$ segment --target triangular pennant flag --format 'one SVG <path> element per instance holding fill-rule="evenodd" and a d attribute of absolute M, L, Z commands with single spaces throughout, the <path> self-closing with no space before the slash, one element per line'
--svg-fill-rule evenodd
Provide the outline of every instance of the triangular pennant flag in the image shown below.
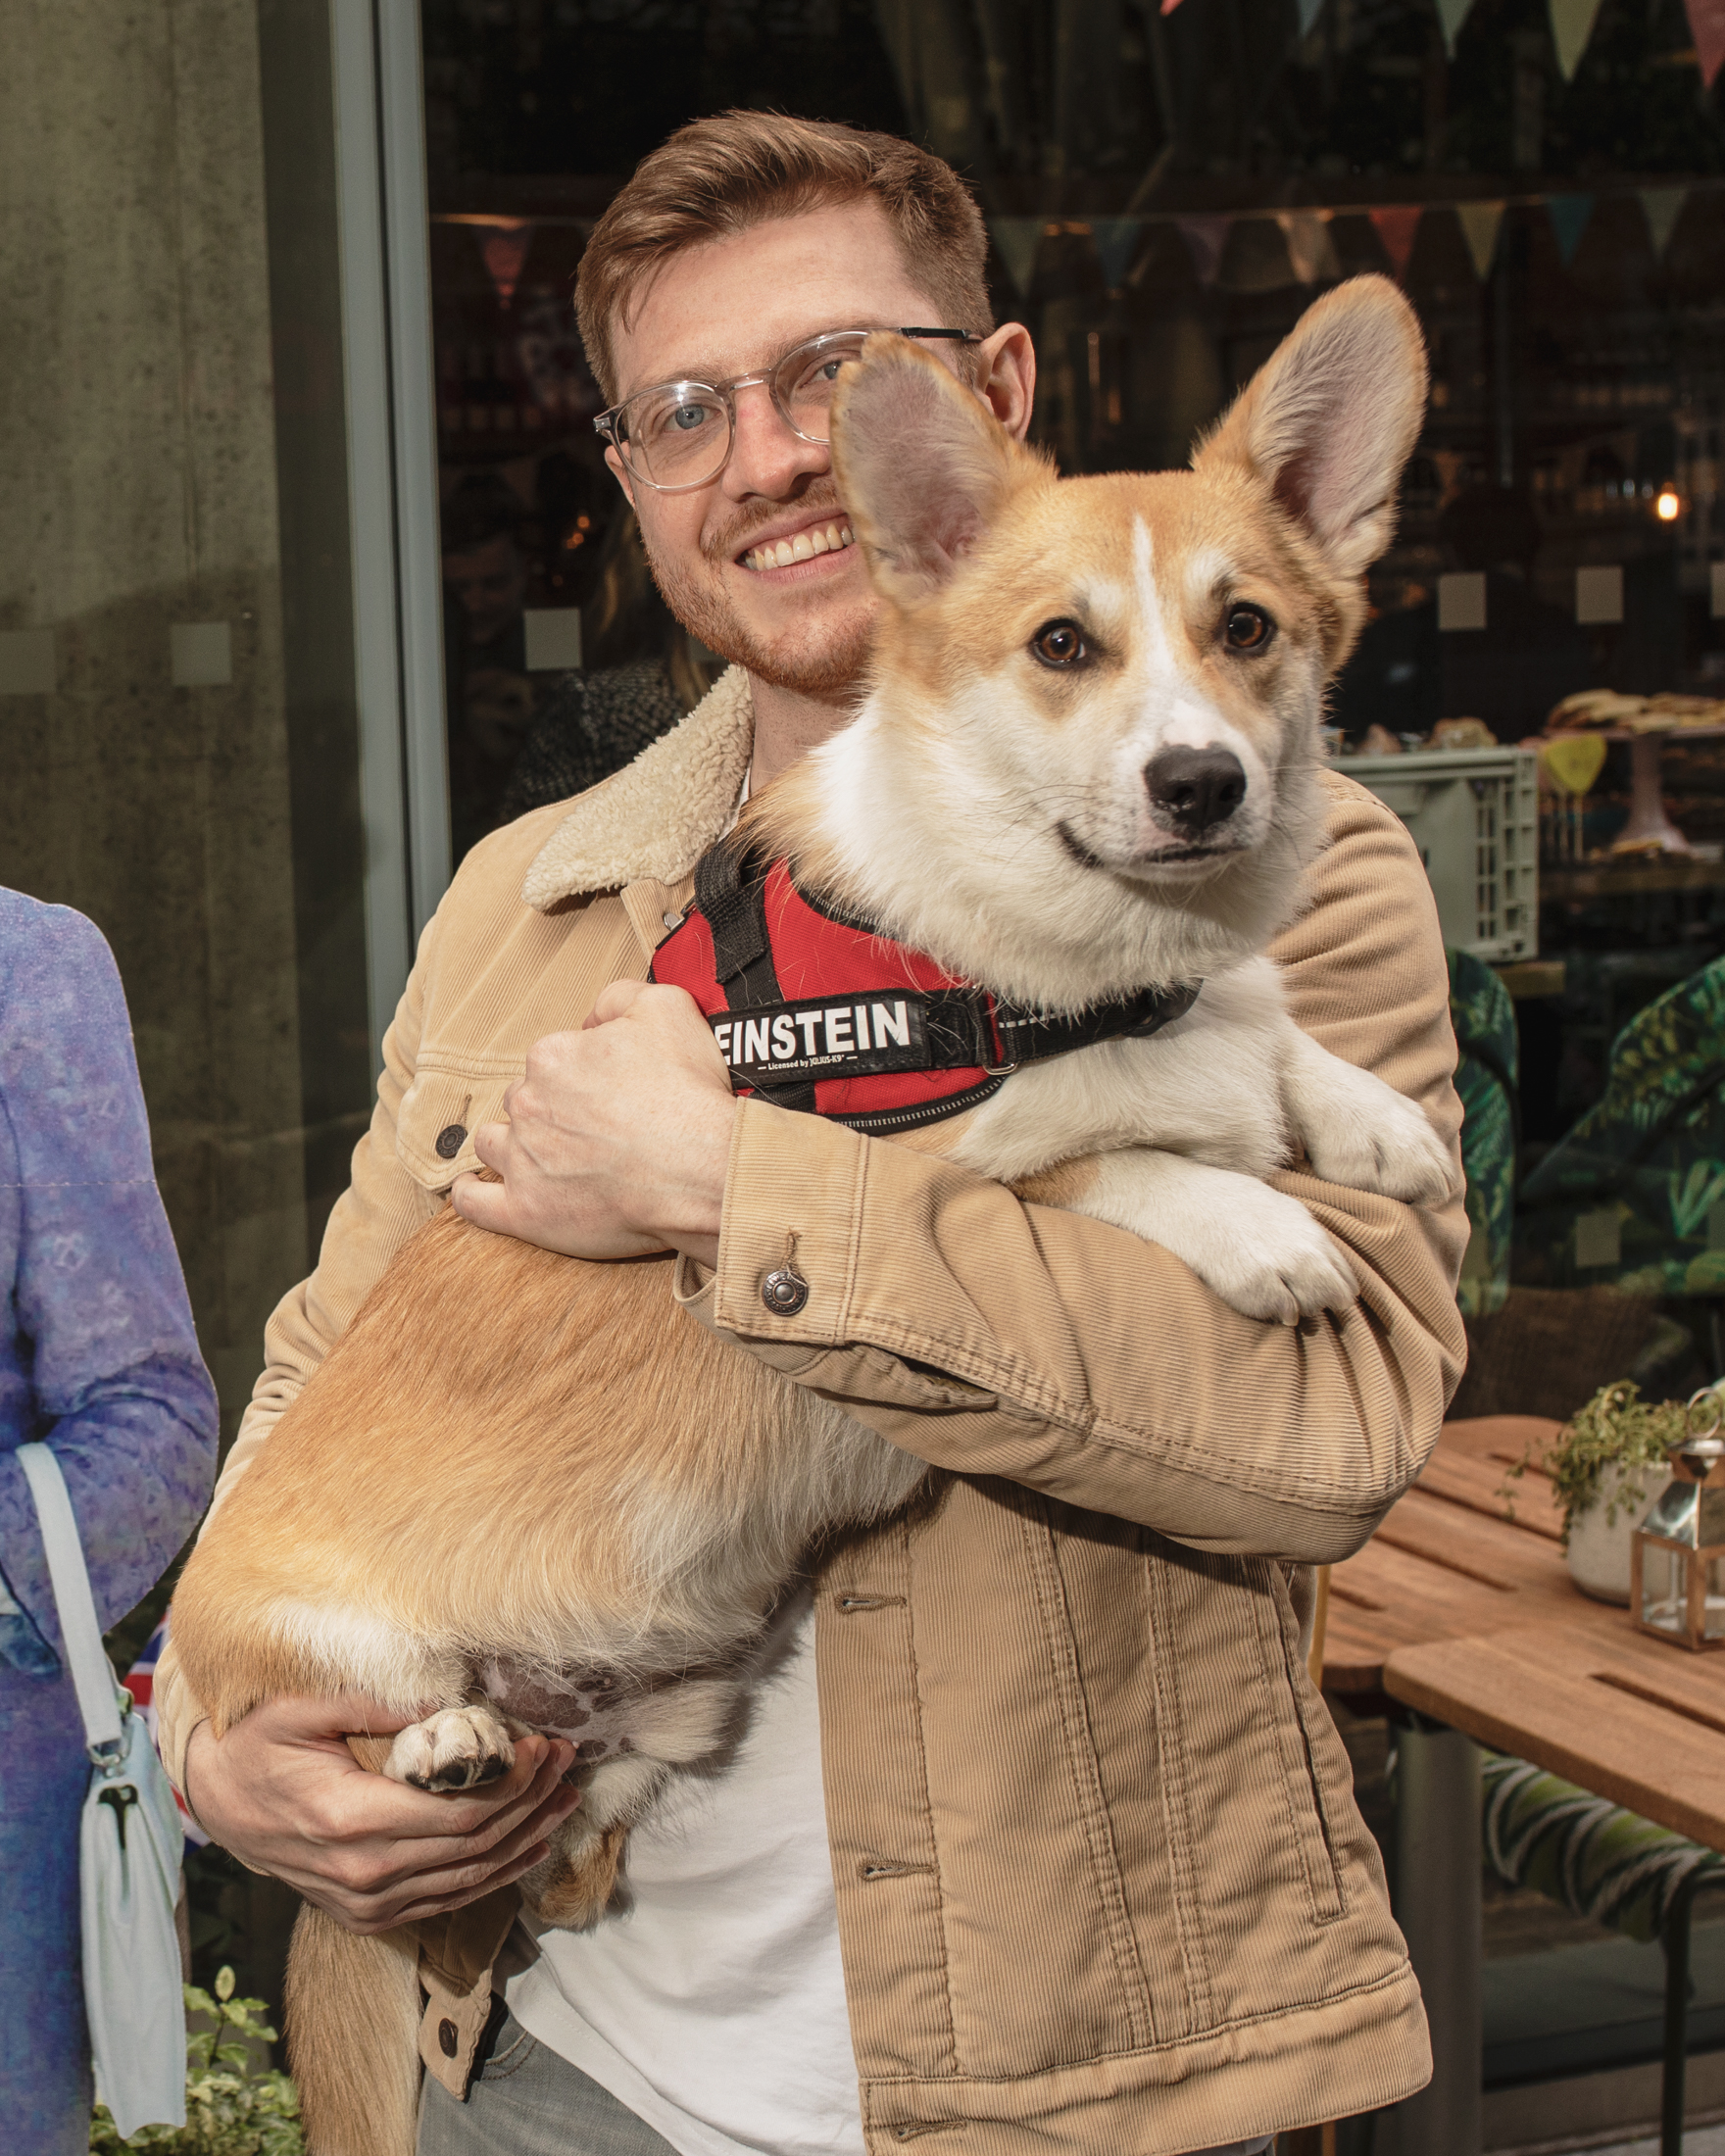
<path fill-rule="evenodd" d="M 1687 187 L 1642 188 L 1639 192 L 1655 257 L 1662 258 L 1688 196 Z"/>
<path fill-rule="evenodd" d="M 1297 0 L 1297 8 L 1301 37 L 1308 36 L 1322 10 L 1324 0 Z"/>
<path fill-rule="evenodd" d="M 1171 15 L 1181 3 L 1181 0 L 1160 0 L 1160 15 L 1165 18 Z"/>
<path fill-rule="evenodd" d="M 1505 205 L 1503 201 L 1456 204 L 1456 215 L 1465 238 L 1476 274 L 1482 281 L 1489 275 L 1494 262 Z"/>
<path fill-rule="evenodd" d="M 1327 213 L 1307 211 L 1276 212 L 1276 220 L 1281 229 L 1295 274 L 1302 283 L 1306 284 L 1339 278 L 1341 271 L 1330 231 Z"/>
<path fill-rule="evenodd" d="M 1472 7 L 1474 0 L 1437 0 L 1438 15 L 1448 54 L 1454 58 L 1456 37 Z"/>
<path fill-rule="evenodd" d="M 1027 297 L 1044 229 L 1043 218 L 1002 217 L 990 220 L 989 228 L 1001 259 L 1020 295 Z"/>
<path fill-rule="evenodd" d="M 1404 278 L 1410 259 L 1422 212 L 1417 205 L 1393 205 L 1370 209 L 1369 216 L 1399 281 Z"/>
<path fill-rule="evenodd" d="M 1215 280 L 1233 221 L 1230 216 L 1219 214 L 1179 217 L 1175 221 L 1188 247 L 1201 282 L 1207 286 Z"/>
<path fill-rule="evenodd" d="M 1595 198 L 1592 194 L 1566 194 L 1548 196 L 1547 206 L 1561 260 L 1565 267 L 1571 266 L 1594 208 Z"/>
<path fill-rule="evenodd" d="M 480 229 L 480 246 L 484 263 L 502 308 L 509 309 L 521 274 L 532 234 L 531 223 L 523 220 Z"/>
<path fill-rule="evenodd" d="M 1551 24 L 1559 69 L 1565 82 L 1572 78 L 1589 42 L 1602 0 L 1549 0 Z"/>
<path fill-rule="evenodd" d="M 1135 217 L 1096 218 L 1091 222 L 1092 237 L 1109 291 L 1118 291 L 1135 252 L 1144 220 Z"/>
<path fill-rule="evenodd" d="M 1704 85 L 1710 89 L 1725 60 L 1725 0 L 1686 0 L 1687 11 Z"/>

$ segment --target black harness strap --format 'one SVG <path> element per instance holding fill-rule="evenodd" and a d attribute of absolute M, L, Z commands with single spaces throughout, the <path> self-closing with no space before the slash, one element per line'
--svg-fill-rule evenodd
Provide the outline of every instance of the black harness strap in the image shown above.
<path fill-rule="evenodd" d="M 749 1011 L 781 1004 L 783 998 L 772 956 L 764 905 L 764 887 L 770 864 L 760 865 L 760 873 L 745 880 L 744 868 L 757 866 L 731 839 L 721 839 L 701 858 L 695 869 L 695 906 L 707 920 L 715 948 L 716 976 L 731 1011 Z M 813 1082 L 770 1085 L 756 1082 L 754 1090 L 773 1104 L 808 1113 L 817 1112 Z"/>
<path fill-rule="evenodd" d="M 1129 997 L 1102 1001 L 1071 1014 L 1049 1014 L 996 998 L 992 1019 L 1000 1032 L 1008 1062 L 1015 1063 L 1044 1058 L 1115 1038 L 1146 1038 L 1190 1011 L 1199 994 L 1199 984 L 1142 990 Z"/>

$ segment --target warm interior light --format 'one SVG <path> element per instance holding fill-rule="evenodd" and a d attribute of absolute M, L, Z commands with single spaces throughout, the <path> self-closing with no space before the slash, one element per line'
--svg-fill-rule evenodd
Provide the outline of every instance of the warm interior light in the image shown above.
<path fill-rule="evenodd" d="M 1668 522 L 1676 520 L 1680 514 L 1682 506 L 1680 498 L 1675 489 L 1668 485 L 1660 490 L 1654 502 L 1655 513 L 1660 520 Z"/>

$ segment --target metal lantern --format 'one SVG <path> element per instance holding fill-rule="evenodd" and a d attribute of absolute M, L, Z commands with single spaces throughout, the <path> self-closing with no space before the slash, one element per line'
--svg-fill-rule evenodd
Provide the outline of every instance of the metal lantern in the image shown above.
<path fill-rule="evenodd" d="M 1689 1432 L 1670 1451 L 1672 1479 L 1632 1537 L 1631 1607 L 1642 1630 L 1696 1650 L 1725 1647 L 1725 1398 L 1709 1387 L 1689 1401 Z"/>

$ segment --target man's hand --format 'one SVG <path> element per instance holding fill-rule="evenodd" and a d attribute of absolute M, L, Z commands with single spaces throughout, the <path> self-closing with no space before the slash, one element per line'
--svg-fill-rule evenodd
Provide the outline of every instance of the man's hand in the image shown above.
<path fill-rule="evenodd" d="M 507 1123 L 485 1124 L 474 1132 L 475 1152 L 504 1180 L 498 1185 L 468 1174 L 455 1182 L 451 1201 L 463 1216 L 483 1228 L 571 1255 L 607 1261 L 672 1248 L 715 1267 L 734 1105 L 726 1066 L 694 1001 L 680 988 L 622 981 L 605 989 L 581 1031 L 550 1035 L 529 1049 L 524 1076 L 504 1095 Z"/>
<path fill-rule="evenodd" d="M 361 1768 L 344 1740 L 348 1732 L 390 1737 L 414 1719 L 390 1714 L 371 1700 L 351 1696 L 336 1702 L 289 1696 L 266 1701 L 217 1740 L 208 1721 L 194 1730 L 186 1757 L 186 1799 L 212 1838 L 250 1864 L 282 1880 L 352 1932 L 373 1934 L 455 1909 L 518 1879 L 547 1854 L 549 1835 L 579 1803 L 578 1792 L 563 1784 L 574 1747 L 564 1741 L 535 1736 L 518 1740 L 511 1773 L 480 1790 L 458 1796 L 425 1793 Z"/>

